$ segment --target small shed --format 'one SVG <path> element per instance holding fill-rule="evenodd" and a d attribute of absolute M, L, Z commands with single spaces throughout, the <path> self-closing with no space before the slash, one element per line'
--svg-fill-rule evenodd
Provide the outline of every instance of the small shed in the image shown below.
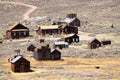
<path fill-rule="evenodd" d="M 51 35 L 56 34 L 60 34 L 60 32 L 61 32 L 59 27 L 57 26 L 59 25 L 50 25 L 48 26 L 38 26 L 38 29 L 36 31 L 38 35 L 44 35 L 48 34 Z"/>
<path fill-rule="evenodd" d="M 14 57 L 11 61 L 11 70 L 14 72 L 29 72 L 30 70 L 30 62 L 21 55 L 18 55 Z"/>
<path fill-rule="evenodd" d="M 61 58 L 61 52 L 56 49 L 52 49 L 50 55 L 50 59 L 53 60 L 60 60 Z"/>
<path fill-rule="evenodd" d="M 64 35 L 60 40 L 67 42 L 71 44 L 71 43 L 76 42 L 76 43 L 79 42 L 79 36 L 76 34 L 70 34 L 68 35 Z"/>
<path fill-rule="evenodd" d="M 94 38 L 92 39 L 88 42 L 88 47 L 91 49 L 95 49 L 101 47 L 101 42 L 98 40 Z"/>
<path fill-rule="evenodd" d="M 6 32 L 6 38 L 9 39 L 17 39 L 27 37 L 29 36 L 29 29 L 23 25 L 19 23 L 15 23 L 15 24 L 9 27 L 8 28 Z"/>
<path fill-rule="evenodd" d="M 32 44 L 26 48 L 28 49 L 26 50 L 30 51 L 34 51 L 36 47 Z"/>
<path fill-rule="evenodd" d="M 58 47 L 60 49 L 64 48 L 68 48 L 68 43 L 63 41 L 56 41 L 58 42 L 54 42 L 55 47 Z"/>
<path fill-rule="evenodd" d="M 49 60 L 50 58 L 50 51 L 51 49 L 47 46 L 41 46 L 41 48 L 37 48 L 36 51 L 33 52 L 33 58 L 37 60 Z"/>
<path fill-rule="evenodd" d="M 111 40 L 102 40 L 101 43 L 103 45 L 110 45 L 111 44 Z"/>

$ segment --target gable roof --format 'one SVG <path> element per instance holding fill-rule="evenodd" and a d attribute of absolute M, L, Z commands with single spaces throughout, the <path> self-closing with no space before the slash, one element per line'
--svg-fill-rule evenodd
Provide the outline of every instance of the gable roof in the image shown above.
<path fill-rule="evenodd" d="M 11 26 L 9 26 L 7 30 L 11 30 L 19 24 L 20 23 L 16 23 Z"/>
<path fill-rule="evenodd" d="M 90 40 L 89 39 L 89 43 L 91 43 L 96 40 L 100 42 L 100 41 L 95 38 L 94 38 Z"/>
<path fill-rule="evenodd" d="M 58 25 L 49 25 L 47 26 L 37 26 L 40 27 L 42 29 L 58 29 L 59 28 Z"/>
<path fill-rule="evenodd" d="M 20 59 L 22 58 L 22 56 L 18 56 L 16 57 L 13 59 L 12 59 L 11 63 L 15 63 L 16 62 Z"/>
<path fill-rule="evenodd" d="M 23 25 L 18 22 L 16 23 L 11 26 L 9 26 L 7 30 L 11 30 L 18 26 L 18 25 L 20 25 L 25 28 L 24 30 L 26 29 L 29 29 Z M 23 30 L 22 28 L 21 30 Z M 20 29 L 19 29 L 20 30 Z"/>
<path fill-rule="evenodd" d="M 51 52 L 52 54 L 55 50 L 56 51 L 60 53 L 62 53 L 56 49 L 52 49 Z"/>

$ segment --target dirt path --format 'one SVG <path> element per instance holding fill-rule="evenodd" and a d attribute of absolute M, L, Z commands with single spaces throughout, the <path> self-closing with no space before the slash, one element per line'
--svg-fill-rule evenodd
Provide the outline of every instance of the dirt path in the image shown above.
<path fill-rule="evenodd" d="M 32 5 L 22 3 L 12 2 L 7 2 L 3 1 L 1 2 L 0 0 L 0 4 L 1 3 L 7 4 L 6 3 L 8 4 L 19 5 L 31 8 L 27 10 L 23 15 L 23 20 L 26 20 L 30 18 L 30 14 L 37 9 L 37 7 Z"/>

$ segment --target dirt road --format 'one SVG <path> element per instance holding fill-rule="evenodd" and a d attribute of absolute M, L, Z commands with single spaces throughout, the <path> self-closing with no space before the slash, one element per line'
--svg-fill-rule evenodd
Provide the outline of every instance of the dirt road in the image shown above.
<path fill-rule="evenodd" d="M 35 6 L 23 3 L 11 2 L 0 1 L 0 3 L 7 4 L 19 5 L 24 6 L 29 8 L 23 15 L 23 20 L 26 20 L 30 18 L 30 14 L 36 10 L 38 8 Z"/>

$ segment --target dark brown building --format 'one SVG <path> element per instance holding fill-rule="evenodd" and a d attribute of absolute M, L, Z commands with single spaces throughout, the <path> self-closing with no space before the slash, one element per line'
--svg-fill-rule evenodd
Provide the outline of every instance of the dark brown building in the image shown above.
<path fill-rule="evenodd" d="M 98 40 L 94 38 L 95 39 L 90 40 L 88 43 L 88 47 L 91 49 L 95 49 L 101 47 L 101 42 Z"/>
<path fill-rule="evenodd" d="M 51 50 L 50 57 L 51 60 L 60 60 L 61 58 L 61 52 L 56 49 L 52 49 L 54 50 Z"/>
<path fill-rule="evenodd" d="M 32 44 L 26 48 L 28 49 L 26 50 L 30 51 L 34 51 L 36 47 Z"/>
<path fill-rule="evenodd" d="M 33 53 L 33 58 L 37 60 L 60 60 L 61 58 L 61 52 L 60 52 L 56 49 L 51 50 L 49 47 L 50 46 L 41 46 L 41 48 L 36 48 L 36 49 Z"/>
<path fill-rule="evenodd" d="M 80 27 L 80 20 L 77 18 L 67 18 L 63 21 L 65 22 L 70 26 Z"/>
<path fill-rule="evenodd" d="M 23 25 L 19 23 L 17 23 L 12 26 L 8 27 L 7 31 L 6 32 L 6 38 L 9 39 L 17 39 L 27 37 L 29 36 L 29 29 Z"/>
<path fill-rule="evenodd" d="M 35 50 L 37 51 L 34 51 L 33 56 L 34 59 L 39 60 L 49 60 L 50 58 L 50 51 L 51 49 L 49 47 L 45 46 L 40 46 L 42 47 Z"/>
<path fill-rule="evenodd" d="M 11 61 L 11 70 L 14 72 L 29 72 L 30 70 L 30 62 L 21 55 L 17 55 L 19 56 L 15 56 Z"/>
<path fill-rule="evenodd" d="M 57 26 L 59 25 L 52 25 L 48 26 L 39 26 L 37 31 L 36 29 L 37 34 L 40 35 L 44 35 L 48 34 L 51 35 L 56 34 L 60 34 L 61 32 L 59 27 Z"/>
<path fill-rule="evenodd" d="M 76 34 L 68 34 L 70 35 L 66 35 L 61 38 L 61 40 L 67 42 L 71 44 L 71 43 L 76 42 L 76 43 L 79 42 L 79 36 Z"/>
<path fill-rule="evenodd" d="M 103 45 L 110 45 L 111 43 L 111 41 L 109 40 L 102 40 L 101 43 Z"/>
<path fill-rule="evenodd" d="M 62 32 L 62 33 L 69 34 L 73 33 L 74 34 L 78 34 L 78 27 L 72 26 L 65 24 L 60 27 L 60 28 Z"/>

